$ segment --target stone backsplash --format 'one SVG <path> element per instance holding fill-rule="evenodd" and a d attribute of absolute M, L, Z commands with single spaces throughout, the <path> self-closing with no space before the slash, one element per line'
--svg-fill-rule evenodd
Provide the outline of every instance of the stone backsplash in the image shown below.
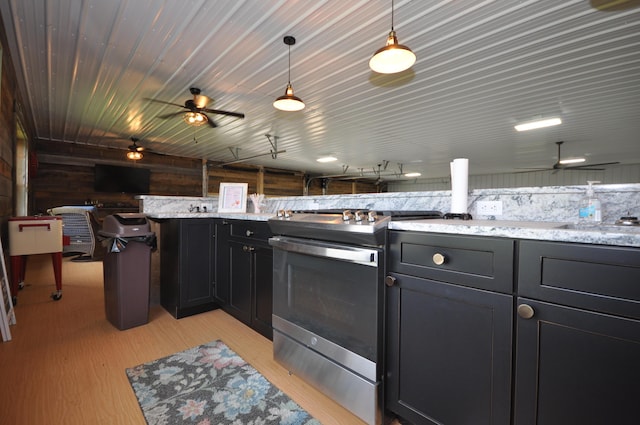
<path fill-rule="evenodd" d="M 476 219 L 530 221 L 576 222 L 578 218 L 579 200 L 585 196 L 587 185 L 581 186 L 482 189 L 470 190 L 468 198 L 468 212 Z M 449 211 L 451 204 L 451 191 L 432 191 L 428 192 L 403 192 L 342 195 L 308 196 L 266 198 L 263 213 L 275 213 L 282 209 L 299 210 L 322 209 L 403 210 L 436 210 L 445 213 Z M 623 216 L 640 216 L 640 184 L 617 184 L 615 185 L 595 185 L 595 192 L 602 204 L 603 222 L 611 223 Z M 177 197 L 141 195 L 137 197 L 140 203 L 140 211 L 147 214 L 192 213 L 195 206 L 208 205 L 208 213 L 217 212 L 218 197 Z M 478 213 L 477 206 L 478 201 L 502 201 L 502 215 L 482 215 Z M 252 204 L 247 202 L 247 213 L 252 213 Z"/>

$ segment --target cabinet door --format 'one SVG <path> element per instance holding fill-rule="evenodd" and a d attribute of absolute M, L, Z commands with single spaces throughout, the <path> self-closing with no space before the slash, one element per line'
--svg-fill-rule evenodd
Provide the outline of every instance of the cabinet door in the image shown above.
<path fill-rule="evenodd" d="M 230 287 L 229 300 L 225 308 L 232 315 L 250 326 L 251 320 L 251 299 L 252 295 L 251 288 L 251 276 L 252 278 L 251 266 L 252 246 L 242 242 L 243 241 L 230 240 L 228 245 L 229 261 L 229 277 Z"/>
<path fill-rule="evenodd" d="M 180 272 L 181 276 L 180 295 L 180 308 L 186 308 L 201 305 L 213 301 L 214 273 L 214 264 L 212 260 L 215 256 L 215 225 L 213 220 L 187 219 L 180 221 Z"/>
<path fill-rule="evenodd" d="M 569 424 L 592 425 L 612 424 L 621 425 L 637 424 L 640 417 L 640 321 L 523 298 L 518 298 L 519 311 L 526 311 L 534 315 L 529 319 L 517 318 L 517 345 L 515 411 L 515 424 L 520 425 L 565 425 Z"/>
<path fill-rule="evenodd" d="M 397 282 L 387 290 L 387 327 L 388 331 L 387 356 L 386 407 L 415 424 L 478 425 L 489 424 L 498 425 L 509 424 L 510 419 L 512 348 L 513 298 L 509 295 L 444 283 L 395 273 L 391 273 Z"/>
<path fill-rule="evenodd" d="M 273 251 L 271 247 L 267 246 L 255 245 L 255 249 L 253 257 L 253 276 L 255 291 L 255 307 L 252 314 L 252 326 L 263 335 L 270 339 L 273 337 L 272 324 L 273 277 Z"/>

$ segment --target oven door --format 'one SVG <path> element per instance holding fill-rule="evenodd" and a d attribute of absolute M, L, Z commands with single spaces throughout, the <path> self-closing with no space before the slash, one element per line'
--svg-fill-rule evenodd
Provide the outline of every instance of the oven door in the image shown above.
<path fill-rule="evenodd" d="M 383 296 L 382 279 L 383 249 L 366 248 L 305 239 L 278 236 L 270 239 L 269 243 L 274 247 L 273 306 L 274 326 L 291 324 L 293 329 L 283 331 L 298 340 L 298 331 L 305 330 L 312 334 L 310 341 L 299 341 L 329 357 L 336 347 L 329 347 L 334 344 L 373 362 L 378 362 L 381 337 Z M 331 343 L 324 349 L 321 343 L 326 340 Z"/>

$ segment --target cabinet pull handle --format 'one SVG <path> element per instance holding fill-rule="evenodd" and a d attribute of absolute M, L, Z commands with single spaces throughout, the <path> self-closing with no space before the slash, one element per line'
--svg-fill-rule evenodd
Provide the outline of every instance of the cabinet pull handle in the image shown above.
<path fill-rule="evenodd" d="M 446 258 L 443 254 L 439 253 L 435 253 L 432 258 L 433 262 L 437 265 L 441 265 L 445 263 L 446 262 Z"/>
<path fill-rule="evenodd" d="M 397 281 L 397 280 L 395 277 L 391 276 L 386 276 L 385 279 L 385 284 L 387 287 L 391 287 L 395 285 Z"/>
<path fill-rule="evenodd" d="M 255 251 L 255 248 L 251 246 L 244 245 L 243 247 L 243 251 L 246 252 L 250 252 Z"/>
<path fill-rule="evenodd" d="M 530 305 L 526 304 L 522 304 L 517 307 L 517 312 L 520 317 L 524 319 L 530 319 L 534 316 L 535 312 L 533 308 Z"/>
<path fill-rule="evenodd" d="M 246 234 L 247 237 L 249 237 L 253 235 L 254 233 L 254 232 L 250 230 L 246 230 L 245 234 Z"/>

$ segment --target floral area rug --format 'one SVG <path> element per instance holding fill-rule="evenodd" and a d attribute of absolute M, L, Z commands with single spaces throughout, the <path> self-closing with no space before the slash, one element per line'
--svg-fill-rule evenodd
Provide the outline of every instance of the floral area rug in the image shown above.
<path fill-rule="evenodd" d="M 126 372 L 146 420 L 149 425 L 189 424 L 199 425 L 216 425 L 220 424 L 249 425 L 277 424 L 290 425 L 320 425 L 320 422 L 312 417 L 221 341 L 215 341 L 196 347 L 147 363 L 127 369 Z"/>

